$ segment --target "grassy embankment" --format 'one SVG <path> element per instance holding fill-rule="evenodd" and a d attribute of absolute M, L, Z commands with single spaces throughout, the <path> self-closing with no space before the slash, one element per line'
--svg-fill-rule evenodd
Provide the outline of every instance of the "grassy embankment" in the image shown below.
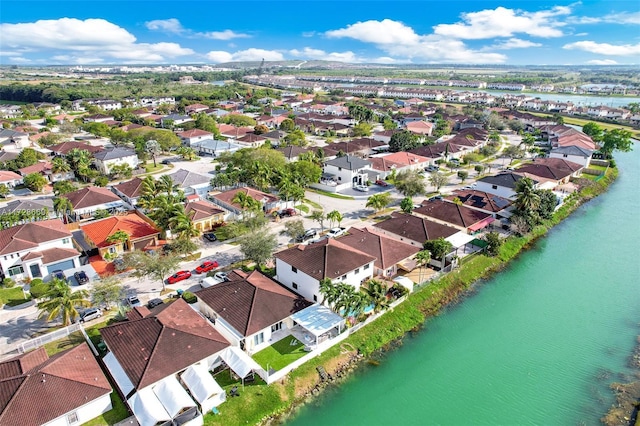
<path fill-rule="evenodd" d="M 305 400 L 320 381 L 315 367 L 322 366 L 332 375 L 355 355 L 354 349 L 366 356 L 397 342 L 408 332 L 419 329 L 429 317 L 436 315 L 446 306 L 459 300 L 478 279 L 485 278 L 500 270 L 512 259 L 586 201 L 604 192 L 617 176 L 617 169 L 609 169 L 605 177 L 597 182 L 581 179 L 579 183 L 583 186 L 580 192 L 566 198 L 564 205 L 556 211 L 553 218 L 534 228 L 530 234 L 521 237 L 513 236 L 506 239 L 497 257 L 478 255 L 463 264 L 460 268 L 417 290 L 403 303 L 348 338 L 343 344 L 335 346 L 296 369 L 281 381 L 268 386 L 258 381 L 243 389 L 239 398 L 230 398 L 220 409 L 221 415 L 214 416 L 210 414 L 205 417 L 205 425 L 216 425 L 265 424 L 274 418 L 288 413 Z M 225 390 L 234 383 L 225 383 Z"/>
<path fill-rule="evenodd" d="M 562 116 L 565 124 L 580 126 L 584 126 L 585 124 L 590 122 L 597 123 L 599 127 L 605 130 L 624 129 L 628 130 L 632 132 L 632 137 L 636 139 L 640 139 L 640 131 L 636 128 L 626 125 L 602 122 L 595 120 L 583 119 L 570 116 L 566 116 Z M 543 113 L 539 113 L 531 112 L 531 114 L 537 116 L 542 117 L 553 118 L 553 116 L 549 114 Z"/>

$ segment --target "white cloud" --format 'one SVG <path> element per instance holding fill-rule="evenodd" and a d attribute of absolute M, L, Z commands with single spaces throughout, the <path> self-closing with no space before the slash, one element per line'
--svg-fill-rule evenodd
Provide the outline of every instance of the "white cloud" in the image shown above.
<path fill-rule="evenodd" d="M 614 65 L 618 64 L 617 61 L 609 59 L 605 59 L 603 60 L 593 60 L 587 61 L 588 64 L 595 65 Z"/>
<path fill-rule="evenodd" d="M 180 34 L 185 31 L 178 19 L 174 18 L 163 20 L 154 20 L 146 22 L 145 25 L 147 29 L 155 31 L 162 31 L 171 33 Z"/>
<path fill-rule="evenodd" d="M 465 39 L 484 39 L 498 37 L 510 37 L 515 34 L 520 33 L 546 38 L 563 36 L 563 32 L 558 27 L 565 25 L 554 18 L 558 16 L 570 14 L 570 9 L 566 7 L 555 7 L 549 10 L 534 12 L 528 12 L 500 7 L 499 8 L 461 14 L 462 22 L 451 24 L 439 24 L 434 27 L 434 33 L 444 36 Z"/>
<path fill-rule="evenodd" d="M 13 63 L 11 64 L 20 63 L 30 63 L 32 62 L 30 59 L 19 56 L 15 56 L 13 57 L 8 57 L 7 60 L 8 63 Z"/>
<path fill-rule="evenodd" d="M 592 41 L 579 41 L 581 42 L 570 43 L 563 46 L 564 49 L 574 50 L 581 50 L 593 53 L 610 56 L 623 56 L 640 55 L 640 43 L 633 45 L 628 44 L 626 45 L 614 45 L 607 43 L 599 43 Z"/>
<path fill-rule="evenodd" d="M 206 54 L 207 58 L 214 63 L 220 63 L 236 61 L 260 61 L 263 59 L 266 61 L 280 61 L 284 60 L 284 56 L 278 51 L 260 49 L 255 48 L 248 49 L 231 53 L 224 51 L 211 51 Z"/>
<path fill-rule="evenodd" d="M 328 53 L 324 50 L 309 48 L 311 47 L 306 47 L 302 50 L 293 49 L 288 52 L 290 55 L 297 58 L 336 61 L 355 63 L 364 61 L 358 58 L 352 51 L 340 52 L 334 52 Z"/>
<path fill-rule="evenodd" d="M 196 33 L 195 36 L 200 37 L 218 40 L 229 40 L 239 38 L 248 38 L 252 37 L 248 34 L 238 33 L 228 29 L 223 31 L 216 31 L 201 33 Z"/>
<path fill-rule="evenodd" d="M 325 32 L 326 36 L 333 38 L 350 38 L 369 43 L 382 44 L 414 44 L 418 42 L 419 36 L 415 33 L 413 29 L 400 22 L 387 19 L 380 21 L 370 20 L 349 25 L 345 28 Z"/>
<path fill-rule="evenodd" d="M 640 24 L 640 12 L 623 12 L 619 13 L 610 14 L 600 17 L 582 17 L 571 19 L 570 22 L 574 24 L 593 24 L 602 23 L 621 24 L 625 25 L 628 24 L 632 25 L 636 25 Z"/>
<path fill-rule="evenodd" d="M 145 63 L 166 61 L 167 59 L 190 55 L 196 53 L 191 49 L 182 47 L 176 43 L 136 43 L 136 37 L 124 29 L 112 23 L 102 19 L 94 19 L 80 20 L 72 18 L 62 18 L 57 20 L 42 20 L 31 23 L 7 24 L 0 24 L 0 32 L 3 36 L 2 41 L 3 45 L 13 50 L 19 51 L 44 52 L 53 52 L 52 60 L 59 62 L 64 58 L 66 63 L 93 63 L 106 61 L 119 62 L 123 61 Z"/>
<path fill-rule="evenodd" d="M 516 38 L 510 38 L 510 39 L 499 42 L 492 45 L 485 49 L 506 50 L 524 48 L 538 47 L 542 46 L 542 44 Z"/>

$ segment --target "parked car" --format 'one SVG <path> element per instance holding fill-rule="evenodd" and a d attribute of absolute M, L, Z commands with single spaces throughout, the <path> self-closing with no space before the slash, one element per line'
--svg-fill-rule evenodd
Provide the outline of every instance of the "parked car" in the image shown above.
<path fill-rule="evenodd" d="M 376 180 L 375 184 L 383 187 L 387 187 L 389 185 L 386 181 L 382 180 Z"/>
<path fill-rule="evenodd" d="M 291 208 L 287 208 L 279 212 L 278 214 L 280 218 L 294 216 L 296 215 L 296 213 L 295 209 Z"/>
<path fill-rule="evenodd" d="M 439 171 L 440 167 L 435 165 L 430 165 L 423 169 L 427 172 L 435 172 Z"/>
<path fill-rule="evenodd" d="M 100 309 L 96 308 L 90 308 L 80 313 L 79 318 L 80 323 L 88 321 L 98 318 L 102 316 L 102 312 Z"/>
<path fill-rule="evenodd" d="M 54 278 L 65 281 L 67 280 L 67 278 L 62 270 L 53 270 L 51 274 L 53 277 Z"/>
<path fill-rule="evenodd" d="M 203 238 L 210 242 L 214 242 L 217 241 L 217 238 L 214 232 L 208 232 L 203 234 Z"/>
<path fill-rule="evenodd" d="M 313 239 L 317 237 L 317 233 L 316 230 L 307 230 L 304 234 L 300 235 L 296 238 L 296 242 L 300 243 Z"/>
<path fill-rule="evenodd" d="M 89 282 L 89 278 L 85 272 L 83 271 L 79 271 L 74 273 L 74 276 L 79 285 L 81 285 L 85 284 Z"/>
<path fill-rule="evenodd" d="M 182 281 L 191 277 L 191 271 L 182 270 L 177 272 L 168 278 L 167 281 L 169 284 L 173 284 Z"/>
<path fill-rule="evenodd" d="M 342 227 L 338 227 L 330 229 L 327 235 L 330 238 L 335 238 L 340 236 L 346 233 L 346 228 Z"/>
<path fill-rule="evenodd" d="M 150 309 L 156 308 L 155 307 L 163 304 L 164 302 L 159 298 L 155 298 L 148 301 L 147 306 Z"/>
<path fill-rule="evenodd" d="M 142 306 L 142 305 L 137 295 L 132 295 L 127 297 L 126 301 L 129 306 L 133 308 L 134 307 Z"/>
<path fill-rule="evenodd" d="M 114 269 L 117 271 L 123 271 L 126 267 L 126 266 L 124 261 L 125 260 L 119 257 L 115 259 L 114 259 L 113 263 L 114 265 Z"/>
<path fill-rule="evenodd" d="M 208 261 L 205 261 L 195 269 L 196 273 L 200 274 L 203 273 L 208 272 L 218 267 L 219 263 L 216 261 L 206 260 Z"/>
<path fill-rule="evenodd" d="M 367 192 L 369 191 L 369 187 L 366 185 L 356 185 L 355 184 L 354 189 L 361 192 Z"/>

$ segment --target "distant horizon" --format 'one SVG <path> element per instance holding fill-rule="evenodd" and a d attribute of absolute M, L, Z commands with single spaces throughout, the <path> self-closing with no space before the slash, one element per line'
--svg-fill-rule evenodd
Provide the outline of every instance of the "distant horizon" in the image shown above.
<path fill-rule="evenodd" d="M 45 66 L 76 66 L 213 65 L 244 61 L 325 60 L 357 65 L 430 65 L 525 66 L 541 62 L 548 66 L 640 66 L 640 3 L 634 0 L 588 0 L 581 2 L 562 0 L 545 4 L 522 0 L 453 0 L 443 7 L 431 0 L 386 2 L 371 0 L 316 1 L 254 0 L 220 2 L 208 0 L 179 2 L 134 0 L 129 2 L 99 0 L 87 2 L 76 1 L 4 0 L 0 5 L 2 20 L 0 27 L 0 65 Z"/>

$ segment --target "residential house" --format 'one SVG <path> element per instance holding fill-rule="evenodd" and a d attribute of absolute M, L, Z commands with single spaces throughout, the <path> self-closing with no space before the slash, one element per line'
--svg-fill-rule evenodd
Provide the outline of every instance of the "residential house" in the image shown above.
<path fill-rule="evenodd" d="M 186 106 L 185 107 L 185 113 L 188 114 L 188 115 L 206 111 L 210 108 L 209 106 L 202 104 L 196 104 L 198 103 Z"/>
<path fill-rule="evenodd" d="M 347 155 L 326 161 L 324 165 L 322 179 L 320 184 L 313 184 L 312 186 L 327 190 L 334 192 L 350 188 L 356 185 L 366 184 L 369 180 L 369 174 L 372 170 L 371 166 L 373 162 L 351 155 Z"/>
<path fill-rule="evenodd" d="M 585 168 L 588 168 L 592 157 L 593 151 L 579 146 L 571 145 L 573 146 L 566 146 L 562 147 L 552 148 L 549 154 L 549 158 L 556 158 L 566 160 L 580 165 Z"/>
<path fill-rule="evenodd" d="M 161 117 L 159 121 L 162 127 L 165 128 L 169 127 L 169 123 L 174 126 L 178 126 L 187 122 L 193 121 L 193 119 L 187 115 L 173 114 L 169 114 L 169 115 Z"/>
<path fill-rule="evenodd" d="M 481 191 L 469 189 L 459 189 L 454 191 L 451 195 L 445 197 L 445 200 L 452 202 L 459 202 L 464 206 L 490 215 L 494 218 L 503 217 L 507 218 L 511 216 L 511 213 L 507 210 L 512 205 L 512 201 L 506 198 L 501 197 L 497 195 Z"/>
<path fill-rule="evenodd" d="M 0 163 L 4 163 L 15 159 L 19 157 L 19 152 L 15 151 L 8 151 L 0 150 Z"/>
<path fill-rule="evenodd" d="M 516 195 L 516 183 L 524 177 L 520 175 L 512 172 L 506 172 L 491 176 L 487 176 L 477 180 L 475 190 L 492 194 L 508 199 L 514 199 Z M 534 180 L 535 185 L 537 185 L 538 181 Z"/>
<path fill-rule="evenodd" d="M 414 246 L 421 248 L 426 241 L 441 238 L 448 239 L 458 233 L 460 230 L 451 226 L 406 213 L 394 212 L 391 217 L 380 222 L 374 225 L 376 232 L 388 237 L 390 237 Z"/>
<path fill-rule="evenodd" d="M 361 284 L 373 277 L 376 257 L 353 248 L 343 243 L 338 239 L 327 239 L 307 245 L 299 245 L 279 252 L 274 255 L 276 262 L 276 280 L 284 285 L 300 294 L 308 300 L 317 302 L 323 299 L 320 293 L 320 281 L 327 278 L 334 281 L 348 284 L 354 287 L 356 291 L 360 289 Z"/>
<path fill-rule="evenodd" d="M 125 210 L 129 207 L 124 204 L 123 200 L 108 189 L 99 187 L 86 187 L 63 195 L 70 200 L 73 207 L 71 214 L 76 220 L 87 220 L 92 218 L 96 210 L 106 210 L 112 213 L 116 211 L 121 211 Z"/>
<path fill-rule="evenodd" d="M 433 123 L 422 120 L 415 121 L 407 122 L 405 126 L 408 131 L 414 134 L 422 136 L 431 136 L 434 127 Z"/>
<path fill-rule="evenodd" d="M 18 116 L 22 115 L 22 110 L 20 105 L 16 105 L 0 104 L 0 118 L 5 119 L 17 118 Z"/>
<path fill-rule="evenodd" d="M 536 158 L 533 163 L 525 164 L 519 167 L 515 172 L 523 176 L 527 176 L 540 182 L 538 186 L 541 189 L 553 189 L 557 186 L 569 182 L 570 178 L 579 176 L 584 166 L 561 158 Z"/>
<path fill-rule="evenodd" d="M 265 133 L 261 135 L 263 137 L 273 145 L 271 146 L 279 146 L 282 140 L 286 137 L 287 133 L 281 130 L 272 130 L 272 131 Z"/>
<path fill-rule="evenodd" d="M 208 155 L 215 157 L 219 156 L 222 152 L 228 152 L 232 153 L 244 147 L 243 146 L 227 141 L 218 140 L 210 139 L 206 139 L 201 141 L 192 143 L 191 147 L 197 151 L 199 156 Z"/>
<path fill-rule="evenodd" d="M 133 207 L 137 205 L 139 197 L 142 195 L 142 185 L 143 179 L 136 177 L 131 180 L 120 183 L 111 187 L 111 190 L 117 195 L 125 202 Z"/>
<path fill-rule="evenodd" d="M 178 169 L 178 170 L 168 175 L 177 186 L 184 191 L 185 195 L 197 194 L 200 198 L 205 198 L 211 188 L 210 183 L 211 177 L 199 174 L 183 169 Z"/>
<path fill-rule="evenodd" d="M 194 226 L 198 231 L 203 232 L 212 230 L 215 226 L 224 222 L 224 217 L 227 212 L 218 208 L 211 202 L 204 200 L 200 200 L 198 201 L 188 202 L 185 207 L 185 212 L 191 219 Z"/>
<path fill-rule="evenodd" d="M 90 247 L 97 248 L 100 256 L 106 259 L 110 257 L 115 257 L 125 252 L 138 251 L 144 250 L 147 246 L 157 246 L 159 236 L 161 231 L 154 226 L 150 220 L 137 211 L 131 211 L 124 215 L 113 216 L 102 219 L 96 220 L 80 225 L 80 229 L 83 231 L 86 241 Z M 128 236 L 127 241 L 109 241 L 109 237 L 119 231 L 124 231 Z"/>
<path fill-rule="evenodd" d="M 94 154 L 94 162 L 98 170 L 105 175 L 109 175 L 114 166 L 119 166 L 126 164 L 133 170 L 137 168 L 140 162 L 136 153 L 133 149 L 121 147 L 115 147 L 115 148 L 98 152 Z"/>
<path fill-rule="evenodd" d="M 426 145 L 409 150 L 408 152 L 427 158 L 449 160 L 453 158 L 460 159 L 463 155 L 469 151 L 466 146 L 450 143 L 447 139 L 446 141 L 440 142 L 430 145 Z"/>
<path fill-rule="evenodd" d="M 469 233 L 474 233 L 487 226 L 495 220 L 491 214 L 467 207 L 456 203 L 443 200 L 425 200 L 419 207 L 413 210 L 413 214 L 419 216 L 424 217 L 435 222 L 441 223 Z"/>
<path fill-rule="evenodd" d="M 298 161 L 298 157 L 302 154 L 308 152 L 314 152 L 308 148 L 301 147 L 291 145 L 293 146 L 289 146 L 282 148 L 277 148 L 278 152 L 282 152 L 287 162 L 293 162 Z"/>
<path fill-rule="evenodd" d="M 253 133 L 248 133 L 238 138 L 233 138 L 234 142 L 243 146 L 244 147 L 249 147 L 256 148 L 264 144 L 267 140 L 263 135 L 257 135 Z"/>
<path fill-rule="evenodd" d="M 93 114 L 95 115 L 85 116 L 84 115 L 83 120 L 85 123 L 92 122 L 101 123 L 105 123 L 115 121 L 113 115 L 97 114 Z"/>
<path fill-rule="evenodd" d="M 410 271 L 416 266 L 412 259 L 421 248 L 383 235 L 379 233 L 375 233 L 370 229 L 366 228 L 360 229 L 351 227 L 347 235 L 340 237 L 339 241 L 344 244 L 354 249 L 372 256 L 376 258 L 374 262 L 374 275 L 389 277 L 397 275 L 399 269 Z"/>
<path fill-rule="evenodd" d="M 72 269 L 80 266 L 79 258 L 80 254 L 74 247 L 71 233 L 65 226 L 59 218 L 34 222 L 30 222 L 20 225 L 0 230 L 0 265 L 3 275 L 17 280 L 25 278 L 32 279 L 49 275 L 52 271 Z"/>
<path fill-rule="evenodd" d="M 199 129 L 185 130 L 187 131 L 178 132 L 177 134 L 182 141 L 183 145 L 191 147 L 195 143 L 203 141 L 208 139 L 211 140 L 213 139 L 213 133 Z"/>
<path fill-rule="evenodd" d="M 54 172 L 52 163 L 48 161 L 40 161 L 35 164 L 27 167 L 22 168 L 18 170 L 23 177 L 29 174 L 36 173 L 40 174 L 47 179 L 50 183 L 54 183 L 58 181 L 64 180 L 71 181 L 75 180 L 75 176 L 74 172 L 70 170 L 66 172 Z"/>
<path fill-rule="evenodd" d="M 101 146 L 94 146 L 89 144 L 85 142 L 75 141 L 69 141 L 49 146 L 48 148 L 54 156 L 66 156 L 71 150 L 76 149 L 84 150 L 88 151 L 92 155 L 98 152 L 104 151 L 104 148 Z"/>
<path fill-rule="evenodd" d="M 401 130 L 395 129 L 391 130 L 387 130 L 376 132 L 374 133 L 372 137 L 373 139 L 384 143 L 385 144 L 389 144 L 392 135 L 400 131 Z"/>
<path fill-rule="evenodd" d="M 10 171 L 0 170 L 0 184 L 3 184 L 10 188 L 14 188 L 14 187 L 23 183 L 23 176 L 17 173 Z"/>
<path fill-rule="evenodd" d="M 370 138 L 357 138 L 349 141 L 343 141 L 330 144 L 323 148 L 328 151 L 326 152 L 332 151 L 336 153 L 340 151 L 344 154 L 358 156 L 364 158 L 376 153 L 381 150 L 388 148 L 384 143 Z"/>
<path fill-rule="evenodd" d="M 371 162 L 371 168 L 379 173 L 379 178 L 384 179 L 395 171 L 398 172 L 409 170 L 417 170 L 421 171 L 426 167 L 431 164 L 432 159 L 424 157 L 408 152 L 400 152 L 385 154 L 367 159 Z"/>
<path fill-rule="evenodd" d="M 0 401 L 0 424 L 7 426 L 38 425 L 68 425 L 83 424 L 112 409 L 111 396 L 111 386 L 87 344 L 83 343 L 73 348 L 49 357 L 44 347 L 17 356 L 0 362 L 0 387 L 2 394 Z"/>
<path fill-rule="evenodd" d="M 295 325 L 290 316 L 313 304 L 299 295 L 258 271 L 247 273 L 240 270 L 236 270 L 228 275 L 230 281 L 220 283 L 196 292 L 199 302 L 199 307 L 204 316 L 212 319 L 218 331 L 235 346 L 242 346 L 247 353 L 252 354 L 272 344 L 274 335 L 278 332 L 291 329 Z"/>
<path fill-rule="evenodd" d="M 29 140 L 29 134 L 25 132 L 21 132 L 10 129 L 0 128 L 0 145 L 4 146 L 5 145 L 14 144 L 17 149 L 25 148 L 30 146 L 31 144 Z"/>
<path fill-rule="evenodd" d="M 226 399 L 223 391 L 208 372 L 221 363 L 222 357 L 229 348 L 229 343 L 210 323 L 187 304 L 184 300 L 180 298 L 169 304 L 163 304 L 150 311 L 145 307 L 137 307 L 127 313 L 127 320 L 104 327 L 100 331 L 108 352 L 102 360 L 139 424 L 145 426 L 160 424 L 186 424 L 187 419 L 202 425 L 201 413 L 221 403 Z M 204 372 L 194 383 L 190 380 L 185 380 L 193 369 Z M 213 393 L 205 396 L 193 390 L 203 386 L 212 386 Z M 203 410 L 198 410 L 198 404 Z"/>
<path fill-rule="evenodd" d="M 236 198 L 237 194 L 241 192 L 261 203 L 263 212 L 268 213 L 273 211 L 277 211 L 290 206 L 290 202 L 283 202 L 278 196 L 260 191 L 250 187 L 241 187 L 222 192 L 209 194 L 209 199 L 215 204 L 230 212 L 235 216 L 241 216 L 244 211 L 242 207 L 239 203 L 232 201 Z"/>
<path fill-rule="evenodd" d="M 32 212 L 41 211 L 39 212 L 47 211 L 51 217 L 55 215 L 53 208 L 53 198 L 43 198 L 41 199 L 36 199 L 32 200 L 28 199 L 11 201 L 2 207 L 0 207 L 0 215 L 11 213 L 21 213 L 23 212 L 28 214 Z"/>
<path fill-rule="evenodd" d="M 220 124 L 218 127 L 221 136 L 231 139 L 233 139 L 232 142 L 248 134 L 252 134 L 255 130 L 254 128 L 249 126 L 245 127 L 239 127 L 231 125 L 225 124 Z"/>

